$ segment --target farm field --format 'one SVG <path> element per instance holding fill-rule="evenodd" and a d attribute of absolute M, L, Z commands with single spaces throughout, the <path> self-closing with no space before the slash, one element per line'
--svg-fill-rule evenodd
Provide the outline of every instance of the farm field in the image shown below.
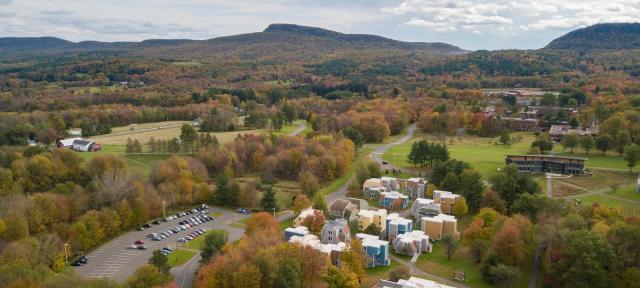
<path fill-rule="evenodd" d="M 506 155 L 515 154 L 527 154 L 530 149 L 530 143 L 534 140 L 535 136 L 530 133 L 519 132 L 510 134 L 512 139 L 521 137 L 521 140 L 509 145 L 498 144 L 498 138 L 483 138 L 472 136 L 464 136 L 461 141 L 457 138 L 450 138 L 447 143 L 451 158 L 468 162 L 486 178 L 488 178 L 496 172 L 498 168 L 503 167 Z M 610 152 L 604 155 L 594 150 L 588 155 L 579 150 L 574 153 L 563 152 L 561 145 L 555 143 L 553 152 L 558 155 L 589 158 L 586 163 L 586 168 L 599 169 L 622 170 L 626 169 L 626 163 L 622 158 Z M 402 167 L 413 168 L 412 164 L 408 163 L 407 158 L 413 142 L 423 139 L 431 141 L 436 141 L 435 137 L 423 134 L 403 144 L 391 148 L 383 155 L 383 159 L 397 166 Z"/>
<path fill-rule="evenodd" d="M 180 136 L 181 128 L 182 124 L 190 124 L 190 121 L 167 121 L 165 122 L 160 122 L 130 125 L 113 128 L 111 134 L 93 136 L 90 139 L 104 145 L 126 145 L 127 139 L 136 139 L 143 145 L 148 142 L 151 137 L 158 139 L 167 140 Z M 211 134 L 215 136 L 221 144 L 232 142 L 239 134 L 252 134 L 269 133 L 270 131 L 266 129 L 251 129 L 225 132 L 212 132 Z M 286 125 L 279 131 L 272 132 L 277 135 L 283 135 L 291 133 L 299 127 L 299 125 L 306 122 L 303 120 L 299 120 L 290 125 Z M 303 136 L 307 131 L 303 131 Z"/>
<path fill-rule="evenodd" d="M 152 168 L 156 162 L 169 158 L 172 155 L 166 154 L 125 154 L 125 146 L 119 145 L 103 145 L 102 151 L 94 152 L 78 152 L 78 155 L 85 160 L 85 163 L 97 156 L 101 155 L 114 154 L 122 157 L 126 159 L 130 171 L 146 177 L 150 174 Z"/>

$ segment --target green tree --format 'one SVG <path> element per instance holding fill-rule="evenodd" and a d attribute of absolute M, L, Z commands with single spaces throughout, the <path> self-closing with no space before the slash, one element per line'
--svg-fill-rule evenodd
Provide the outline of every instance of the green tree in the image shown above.
<path fill-rule="evenodd" d="M 544 153 L 547 151 L 551 151 L 553 148 L 553 143 L 550 139 L 548 134 L 541 134 L 537 139 L 532 142 L 531 147 L 533 148 L 537 148 L 542 152 L 540 153 Z"/>
<path fill-rule="evenodd" d="M 602 151 L 603 156 L 608 150 L 611 150 L 613 146 L 613 137 L 610 135 L 605 133 L 601 133 L 596 139 L 596 148 L 601 151 Z"/>
<path fill-rule="evenodd" d="M 460 194 L 462 194 L 466 200 L 467 204 L 470 208 L 475 210 L 480 208 L 485 188 L 485 185 L 481 175 L 479 172 L 472 170 L 465 170 L 460 176 Z"/>
<path fill-rule="evenodd" d="M 580 138 L 580 146 L 586 153 L 588 155 L 591 149 L 592 150 L 595 146 L 595 141 L 592 135 L 587 135 Z"/>
<path fill-rule="evenodd" d="M 579 139 L 577 134 L 573 133 L 566 134 L 563 138 L 561 143 L 565 150 L 566 148 L 570 149 L 570 153 L 573 153 L 574 148 L 576 148 L 577 147 L 579 143 Z"/>
<path fill-rule="evenodd" d="M 446 191 L 452 191 L 456 193 L 460 192 L 461 188 L 461 185 L 460 180 L 458 176 L 455 172 L 451 171 L 445 177 L 440 183 L 440 184 L 439 188 Z"/>
<path fill-rule="evenodd" d="M 168 274 L 171 267 L 168 264 L 168 257 L 165 255 L 159 250 L 154 250 L 151 258 L 150 258 L 148 262 L 152 265 L 159 269 L 162 273 Z"/>
<path fill-rule="evenodd" d="M 130 288 L 140 288 L 159 287 L 171 282 L 173 278 L 170 274 L 166 274 L 161 271 L 156 267 L 152 265 L 143 265 L 138 268 L 127 280 L 127 283 Z"/>
<path fill-rule="evenodd" d="M 267 186 L 266 190 L 261 200 L 261 207 L 266 211 L 279 210 L 276 197 L 275 192 L 271 186 Z"/>
<path fill-rule="evenodd" d="M 621 155 L 623 155 L 625 147 L 631 143 L 631 138 L 629 133 L 630 132 L 622 130 L 624 131 L 620 131 L 615 135 L 614 142 L 615 150 Z"/>
<path fill-rule="evenodd" d="M 201 250 L 202 263 L 206 263 L 216 254 L 220 251 L 227 241 L 227 235 L 224 231 L 220 230 L 214 230 L 206 235 L 202 243 Z"/>
<path fill-rule="evenodd" d="M 617 265 L 617 259 L 612 247 L 608 242 L 591 232 L 583 230 L 569 232 L 565 239 L 565 243 L 557 262 L 551 264 L 549 272 L 554 278 L 559 287 L 575 288 L 582 287 L 610 287 L 612 278 L 608 277 L 616 273 Z"/>
<path fill-rule="evenodd" d="M 281 259 L 280 264 L 278 271 L 278 275 L 275 282 L 275 287 L 302 287 L 302 274 L 301 267 L 296 259 L 287 257 Z"/>
<path fill-rule="evenodd" d="M 29 228 L 28 223 L 26 219 L 23 214 L 16 211 L 9 211 L 4 218 L 4 223 L 9 223 L 6 228 L 3 234 L 3 238 L 9 241 L 16 241 L 29 236 Z"/>
<path fill-rule="evenodd" d="M 498 264 L 489 268 L 489 273 L 492 283 L 496 284 L 501 287 L 512 287 L 515 283 L 521 276 L 521 272 L 517 267 L 509 266 L 502 264 Z"/>
<path fill-rule="evenodd" d="M 363 135 L 360 131 L 356 129 L 351 127 L 347 127 L 347 128 L 342 129 L 341 134 L 345 137 L 351 140 L 357 148 L 361 147 L 364 144 L 365 140 Z"/>
<path fill-rule="evenodd" d="M 624 158 L 627 163 L 627 165 L 629 168 L 629 172 L 631 173 L 633 168 L 637 165 L 638 161 L 640 161 L 640 146 L 637 145 L 632 143 L 633 144 L 627 145 L 624 149 Z"/>
<path fill-rule="evenodd" d="M 503 131 L 500 137 L 499 142 L 504 145 L 507 145 L 511 143 L 510 133 L 509 135 L 508 131 Z"/>
<path fill-rule="evenodd" d="M 327 218 L 330 214 L 327 203 L 326 202 L 323 194 L 321 193 L 316 193 L 316 194 L 313 198 L 312 208 L 322 211 L 324 214 Z"/>
<path fill-rule="evenodd" d="M 446 235 L 442 237 L 442 242 L 446 248 L 447 254 L 447 259 L 451 259 L 457 249 L 458 245 L 458 241 L 450 235 Z"/>
<path fill-rule="evenodd" d="M 518 173 L 516 165 L 508 165 L 489 179 L 493 183 L 493 188 L 507 204 L 509 208 L 521 193 L 525 193 L 536 194 L 540 189 L 538 183 L 534 181 L 531 175 L 526 173 Z"/>
<path fill-rule="evenodd" d="M 198 140 L 198 134 L 196 130 L 192 125 L 188 124 L 183 124 L 181 128 L 180 140 L 183 142 L 189 152 L 193 153 L 193 147 L 194 142 Z"/>

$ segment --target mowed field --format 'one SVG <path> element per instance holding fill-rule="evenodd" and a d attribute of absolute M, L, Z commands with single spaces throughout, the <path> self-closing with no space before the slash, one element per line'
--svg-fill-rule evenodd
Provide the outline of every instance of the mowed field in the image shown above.
<path fill-rule="evenodd" d="M 151 138 L 158 139 L 167 140 L 180 136 L 181 128 L 182 124 L 189 124 L 189 121 L 170 121 L 166 122 L 146 123 L 145 124 L 131 125 L 113 128 L 112 133 L 104 135 L 100 135 L 89 138 L 103 145 L 126 145 L 127 139 L 136 139 L 143 145 L 148 142 Z M 257 134 L 266 132 L 266 129 L 254 129 L 252 130 L 247 130 L 224 132 L 216 132 L 211 134 L 216 136 L 220 143 L 228 143 L 234 140 L 238 134 L 243 134 L 248 133 Z"/>
<path fill-rule="evenodd" d="M 497 169 L 504 166 L 506 156 L 512 154 L 527 154 L 530 150 L 530 145 L 536 137 L 531 133 L 511 133 L 511 139 L 521 137 L 521 140 L 509 145 L 503 145 L 498 143 L 499 138 L 483 138 L 472 136 L 466 136 L 461 139 L 457 138 L 449 138 L 446 143 L 450 153 L 451 158 L 468 162 L 486 178 L 496 173 Z M 597 151 L 591 151 L 589 155 L 579 149 L 575 149 L 574 153 L 564 152 L 560 144 L 554 144 L 553 154 L 560 155 L 589 158 L 586 162 L 586 167 L 594 169 L 605 169 L 622 172 L 626 168 L 626 164 L 622 157 L 610 152 L 605 155 Z M 400 167 L 414 167 L 406 160 L 409 153 L 413 142 L 425 139 L 432 141 L 437 141 L 434 137 L 422 134 L 416 137 L 407 143 L 390 148 L 383 156 L 383 159 Z"/>

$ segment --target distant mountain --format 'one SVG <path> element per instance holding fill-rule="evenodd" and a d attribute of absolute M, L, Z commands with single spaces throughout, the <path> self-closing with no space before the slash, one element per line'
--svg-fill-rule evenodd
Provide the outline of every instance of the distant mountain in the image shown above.
<path fill-rule="evenodd" d="M 140 42 L 109 42 L 85 41 L 76 43 L 53 37 L 29 38 L 0 38 L 0 57 L 19 55 L 29 56 L 33 55 L 92 52 L 114 51 L 140 55 L 164 57 L 168 56 L 177 57 L 209 57 L 219 55 L 232 55 L 245 58 L 249 57 L 278 56 L 284 53 L 301 53 L 306 55 L 320 53 L 328 53 L 347 50 L 385 50 L 390 49 L 415 50 L 440 54 L 462 54 L 468 52 L 455 46 L 444 43 L 405 42 L 374 35 L 360 34 L 345 34 L 325 29 L 288 24 L 271 24 L 262 32 L 242 34 L 203 40 L 171 39 L 153 39 Z"/>
<path fill-rule="evenodd" d="M 598 24 L 573 31 L 550 42 L 544 49 L 585 50 L 599 50 L 636 49 L 640 48 L 640 23 L 607 23 L 605 24 Z"/>
<path fill-rule="evenodd" d="M 7 52 L 41 51 L 46 50 L 56 49 L 68 46 L 74 43 L 72 42 L 58 38 L 52 37 L 7 37 L 3 38 L 0 38 L 0 53 Z"/>

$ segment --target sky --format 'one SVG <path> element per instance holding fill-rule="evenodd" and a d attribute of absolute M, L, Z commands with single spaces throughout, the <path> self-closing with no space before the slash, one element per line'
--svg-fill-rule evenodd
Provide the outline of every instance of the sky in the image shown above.
<path fill-rule="evenodd" d="M 346 33 L 359 33 L 374 34 L 405 41 L 428 42 L 445 42 L 468 50 L 525 49 L 535 49 L 543 47 L 550 41 L 575 29 L 599 23 L 622 22 L 640 22 L 640 0 L 461 0 L 215 0 L 0 0 L 0 37 L 54 36 L 73 41 L 93 40 L 102 41 L 136 41 L 161 38 L 206 39 L 222 36 L 261 31 L 272 23 L 288 23 L 320 27 Z"/>

